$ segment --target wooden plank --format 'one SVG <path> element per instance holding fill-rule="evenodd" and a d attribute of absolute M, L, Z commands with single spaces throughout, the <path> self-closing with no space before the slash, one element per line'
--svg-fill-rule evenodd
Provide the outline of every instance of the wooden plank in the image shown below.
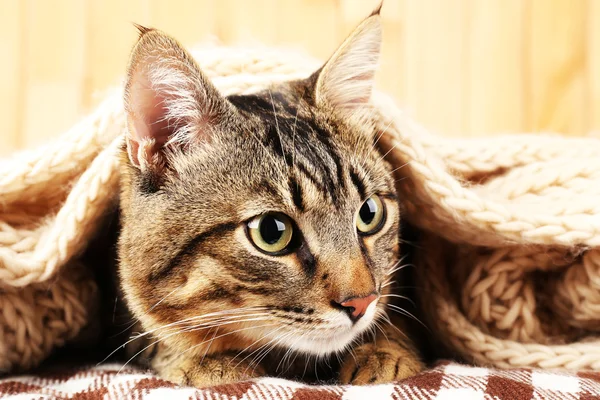
<path fill-rule="evenodd" d="M 150 17 L 152 26 L 160 29 L 173 36 L 179 41 L 185 45 L 192 46 L 214 35 L 217 24 L 216 2 L 213 0 L 175 0 L 171 1 L 157 0 L 150 0 L 149 5 Z"/>
<path fill-rule="evenodd" d="M 600 136 L 600 1 L 594 0 L 587 0 L 587 43 L 588 45 L 586 50 L 588 59 L 587 68 L 587 81 L 586 85 L 588 89 L 587 103 L 588 125 L 588 130 L 595 131 L 596 136 Z"/>
<path fill-rule="evenodd" d="M 87 45 L 86 54 L 86 68 L 82 102 L 85 109 L 89 109 L 101 101 L 107 88 L 121 84 L 125 71 L 129 55 L 137 37 L 137 31 L 132 23 L 136 23 L 147 26 L 152 26 L 149 6 L 147 0 L 130 0 L 126 1 L 116 0 L 89 0 L 87 5 L 86 20 Z"/>
<path fill-rule="evenodd" d="M 341 31 L 339 10 L 335 0 L 289 0 L 276 2 L 277 17 L 275 21 L 277 40 L 279 44 L 289 46 L 300 49 L 322 60 L 326 60 L 335 50 L 345 36 Z"/>
<path fill-rule="evenodd" d="M 276 44 L 277 22 L 278 18 L 277 11 L 277 0 L 258 0 L 241 2 L 236 0 L 224 0 L 218 2 L 216 8 L 217 21 L 218 25 L 216 30 L 219 38 L 226 44 L 247 44 L 251 45 L 256 43 L 265 44 Z"/>
<path fill-rule="evenodd" d="M 527 117 L 527 128 L 532 131 L 547 130 L 560 132 L 571 135 L 580 135 L 586 130 L 585 111 L 585 28 L 585 5 L 584 1 L 560 0 L 532 0 L 531 9 L 529 52 L 530 59 L 528 75 L 530 99 L 530 113 Z"/>
<path fill-rule="evenodd" d="M 451 135 L 485 134 L 499 131 L 550 130 L 579 135 L 591 129 L 600 130 L 600 0 L 485 0 L 385 0 L 382 11 L 384 34 L 382 60 L 377 82 L 379 88 L 393 95 L 422 123 L 432 130 Z M 225 44 L 253 41 L 298 48 L 325 60 L 360 20 L 370 12 L 380 0 L 260 0 L 256 2 L 232 0 L 84 0 L 3 0 L 0 9 L 0 54 L 4 55 L 0 70 L 0 117 L 4 124 L 0 154 L 54 137 L 74 124 L 81 114 L 99 101 L 106 88 L 121 83 L 129 53 L 137 35 L 130 22 L 155 26 L 168 32 L 188 46 L 197 43 L 216 33 Z"/>
<path fill-rule="evenodd" d="M 85 3 L 77 0 L 47 1 L 28 0 L 25 5 L 25 21 L 28 34 L 25 43 L 26 50 L 22 68 L 25 74 L 25 110 L 23 116 L 23 145 L 32 146 L 61 134 L 76 122 L 80 112 L 84 65 L 85 43 Z"/>
<path fill-rule="evenodd" d="M 22 82 L 21 65 L 23 46 L 24 28 L 22 24 L 22 16 L 23 10 L 22 3 L 18 0 L 5 0 L 2 5 L 2 12 L 0 12 L 0 52 L 3 60 L 0 64 L 0 99 L 0 119 L 2 123 L 2 139 L 0 149 L 0 156 L 6 155 L 20 147 L 20 135 L 20 115 L 22 111 Z"/>
<path fill-rule="evenodd" d="M 379 6 L 380 2 L 376 0 L 372 0 L 360 2 L 356 2 L 355 0 L 339 0 L 337 3 L 338 25 L 340 29 L 340 33 L 343 39 L 361 22 L 366 18 Z M 382 18 L 387 15 L 389 19 L 391 15 L 395 16 L 399 11 L 399 6 L 400 2 L 396 0 L 397 1 L 386 3 L 382 9 L 381 14 Z"/>
<path fill-rule="evenodd" d="M 406 99 L 404 73 L 403 69 L 405 53 L 405 28 L 406 18 L 403 12 L 406 6 L 406 0 L 399 0 L 386 3 L 382 9 L 383 38 L 382 53 L 380 68 L 377 78 L 377 88 L 393 96 L 401 107 L 405 106 Z"/>
<path fill-rule="evenodd" d="M 405 34 L 406 42 L 404 59 L 405 63 L 404 71 L 406 102 L 409 113 L 427 127 L 442 134 L 453 135 L 465 135 L 469 134 L 466 128 L 468 92 L 465 86 L 469 75 L 469 52 L 468 43 L 470 0 L 461 0 L 442 2 L 435 0 L 424 0 L 420 1 L 407 1 L 405 10 L 406 20 Z"/>
<path fill-rule="evenodd" d="M 525 30 L 524 23 L 524 8 L 528 5 L 520 0 L 489 0 L 485 2 L 474 1 L 471 5 L 471 22 L 469 34 L 470 56 L 470 65 L 467 86 L 469 91 L 468 118 L 467 130 L 476 135 L 498 132 L 515 132 L 522 131 L 524 126 L 524 95 L 523 54 L 524 50 L 523 39 Z"/>

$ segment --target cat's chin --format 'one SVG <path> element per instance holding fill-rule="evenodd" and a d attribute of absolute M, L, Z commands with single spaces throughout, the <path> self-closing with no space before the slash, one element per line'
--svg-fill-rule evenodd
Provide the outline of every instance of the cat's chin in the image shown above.
<path fill-rule="evenodd" d="M 325 335 L 320 338 L 302 338 L 299 340 L 291 340 L 290 346 L 293 350 L 307 354 L 323 356 L 344 351 L 354 340 L 359 335 L 352 330 L 343 333 L 335 334 L 329 337 Z"/>

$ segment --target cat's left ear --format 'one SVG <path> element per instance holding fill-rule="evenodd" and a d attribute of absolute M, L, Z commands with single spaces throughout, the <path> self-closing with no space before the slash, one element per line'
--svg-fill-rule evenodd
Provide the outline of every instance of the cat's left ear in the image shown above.
<path fill-rule="evenodd" d="M 160 171 L 169 161 L 169 154 L 173 151 L 182 150 L 201 142 L 210 142 L 216 132 L 235 116 L 235 109 L 218 91 L 200 69 L 190 54 L 174 39 L 159 31 L 138 26 L 140 37 L 132 52 L 130 63 L 128 69 L 124 100 L 128 124 L 127 146 L 130 162 L 138 169 Z"/>
<path fill-rule="evenodd" d="M 321 69 L 316 73 L 317 77 L 314 94 L 317 105 L 327 105 L 341 111 L 347 110 L 351 111 L 368 104 L 373 90 L 375 73 L 377 69 L 381 51 L 382 33 L 380 13 L 381 5 L 370 16 L 361 22 L 334 53 Z"/>

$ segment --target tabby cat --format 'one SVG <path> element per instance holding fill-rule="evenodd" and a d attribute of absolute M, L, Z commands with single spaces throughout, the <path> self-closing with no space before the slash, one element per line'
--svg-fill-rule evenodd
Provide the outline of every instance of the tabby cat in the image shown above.
<path fill-rule="evenodd" d="M 129 308 L 143 330 L 146 343 L 131 350 L 166 379 L 199 387 L 267 375 L 298 377 L 313 372 L 334 371 L 341 383 L 364 384 L 389 382 L 418 373 L 424 366 L 399 322 L 391 321 L 386 312 L 394 270 L 399 264 L 399 236 L 400 212 L 391 169 L 374 144 L 377 138 L 370 100 L 381 46 L 381 23 L 378 9 L 359 25 L 319 70 L 306 79 L 278 84 L 256 94 L 221 96 L 190 55 L 173 39 L 160 31 L 140 27 L 140 38 L 134 48 L 128 70 L 125 95 L 128 133 L 122 156 L 121 231 L 118 243 L 120 284 Z"/>

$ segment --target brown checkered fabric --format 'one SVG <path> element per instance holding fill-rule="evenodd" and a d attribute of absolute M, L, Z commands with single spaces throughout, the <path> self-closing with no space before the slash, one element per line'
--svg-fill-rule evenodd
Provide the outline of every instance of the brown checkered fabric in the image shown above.
<path fill-rule="evenodd" d="M 548 399 L 600 399 L 600 372 L 585 372 L 573 373 L 557 371 L 522 369 L 503 371 L 484 368 L 470 367 L 452 363 L 442 363 L 436 367 L 416 376 L 395 384 L 368 386 L 312 386 L 276 378 L 262 378 L 257 380 L 203 389 L 179 387 L 156 377 L 151 373 L 129 368 L 122 369 L 119 365 L 108 365 L 58 373 L 16 376 L 0 379 L 0 399 L 75 399 L 84 400 L 105 399 L 126 399 L 139 400 L 162 399 L 281 400 L 336 400 L 421 399 L 425 400 L 466 399 L 509 399 L 513 400 Z"/>

